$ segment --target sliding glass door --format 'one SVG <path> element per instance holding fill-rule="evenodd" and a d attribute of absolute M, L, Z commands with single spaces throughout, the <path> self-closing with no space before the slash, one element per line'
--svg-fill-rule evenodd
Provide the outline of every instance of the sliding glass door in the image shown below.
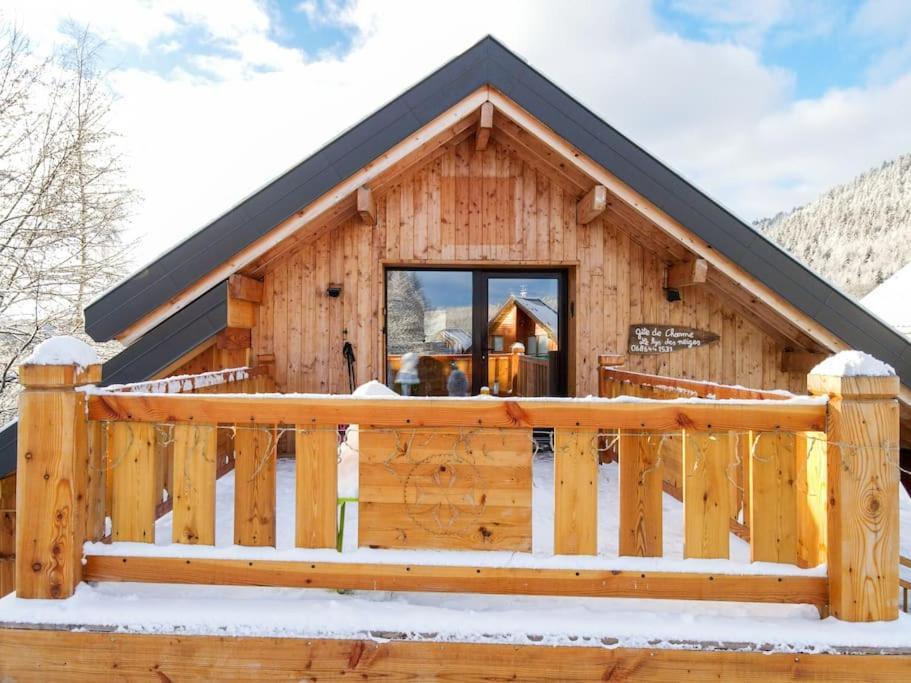
<path fill-rule="evenodd" d="M 564 395 L 566 382 L 565 325 L 565 276 L 564 272 L 498 271 L 455 269 L 405 269 L 391 268 L 386 271 L 386 384 L 402 395 L 425 396 L 456 396 L 477 395 L 484 386 L 497 396 L 541 396 Z"/>
<path fill-rule="evenodd" d="M 482 286 L 486 293 L 486 320 L 482 330 L 484 338 L 481 374 L 477 379 L 486 384 L 495 396 L 552 396 L 564 394 L 564 381 L 562 344 L 566 341 L 561 329 L 562 278 L 560 273 L 545 273 L 507 272 L 503 273 L 482 273 Z"/>

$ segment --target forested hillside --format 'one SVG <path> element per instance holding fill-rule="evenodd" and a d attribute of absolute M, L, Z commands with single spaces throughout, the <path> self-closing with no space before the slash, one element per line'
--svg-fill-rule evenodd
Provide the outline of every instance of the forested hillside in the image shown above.
<path fill-rule="evenodd" d="M 843 290 L 859 298 L 866 294 L 911 260 L 911 154 L 906 154 L 864 173 L 850 182 L 833 188 L 809 204 L 756 222 L 754 226 Z"/>

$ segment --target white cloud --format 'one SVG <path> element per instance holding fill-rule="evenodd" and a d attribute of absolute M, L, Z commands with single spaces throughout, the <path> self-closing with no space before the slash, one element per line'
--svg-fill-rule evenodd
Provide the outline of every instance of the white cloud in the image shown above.
<path fill-rule="evenodd" d="M 173 0 L 152 7 L 136 0 L 118 0 L 119 19 L 108 17 L 103 31 L 94 2 L 67 5 L 73 18 L 90 23 L 102 36 L 153 51 L 177 39 L 189 26 L 202 30 L 217 50 L 186 55 L 185 67 L 164 74 L 133 68 L 114 73 L 113 85 L 119 96 L 113 122 L 123 132 L 131 182 L 146 198 L 135 220 L 135 232 L 147 235 L 142 260 L 178 241 L 384 103 L 486 34 L 492 33 L 611 123 L 748 219 L 760 217 L 812 199 L 817 193 L 911 147 L 911 132 L 902 115 L 911 110 L 911 77 L 906 76 L 855 89 L 830 91 L 818 99 L 794 101 L 794 74 L 763 64 L 757 49 L 747 42 L 699 42 L 668 33 L 645 4 L 592 2 L 575 6 L 571 12 L 558 2 L 463 0 L 457 13 L 444 4 L 362 0 L 346 5 L 335 2 L 305 2 L 299 9 L 313 21 L 347 27 L 356 32 L 348 53 L 310 55 L 275 41 L 281 31 L 270 8 L 255 1 L 184 3 Z M 52 36 L 61 13 L 48 7 L 36 23 L 22 22 L 27 31 Z M 722 19 L 766 26 L 778 21 L 772 11 L 754 20 Z"/>
<path fill-rule="evenodd" d="M 906 0 L 866 0 L 856 14 L 852 22 L 852 27 L 859 40 L 871 43 L 885 44 L 886 47 L 867 69 L 868 75 L 872 82 L 883 83 L 898 77 L 911 70 L 911 3 Z"/>
<path fill-rule="evenodd" d="M 773 33 L 777 42 L 792 42 L 797 39 L 828 34 L 839 20 L 843 19 L 844 10 L 828 0 L 740 0 L 669 0 L 670 7 L 682 14 L 698 18 L 703 22 L 705 31 L 718 42 L 731 41 L 756 49 L 760 48 Z"/>

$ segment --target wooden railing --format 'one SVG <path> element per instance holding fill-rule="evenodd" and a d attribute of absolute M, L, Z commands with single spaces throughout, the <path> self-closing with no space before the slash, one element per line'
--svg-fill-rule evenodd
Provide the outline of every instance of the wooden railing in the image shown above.
<path fill-rule="evenodd" d="M 191 375 L 179 375 L 160 379 L 127 384 L 111 385 L 105 388 L 106 393 L 165 393 L 169 394 L 180 393 L 223 393 L 227 392 L 246 393 L 265 393 L 276 390 L 267 366 L 255 366 L 224 369 Z"/>
<path fill-rule="evenodd" d="M 524 397 L 540 397 L 549 395 L 550 367 L 549 359 L 523 355 L 518 357 L 518 373 L 516 382 L 517 386 L 516 395 Z"/>
<path fill-rule="evenodd" d="M 489 352 L 487 356 L 487 382 L 492 394 L 499 396 L 546 396 L 549 392 L 549 376 L 547 359 L 524 355 L 525 347 L 519 343 L 514 345 L 512 350 L 504 352 Z M 434 354 L 421 355 L 417 371 L 421 383 L 413 391 L 412 396 L 443 396 L 447 393 L 446 380 L 448 376 L 448 366 L 453 363 L 470 378 L 471 372 L 472 353 L 454 354 Z M 387 359 L 387 370 L 394 375 L 401 366 L 401 354 L 388 354 Z"/>
<path fill-rule="evenodd" d="M 162 379 L 104 387 L 105 393 L 190 394 L 215 393 L 271 393 L 277 389 L 267 366 L 233 368 L 190 375 L 173 376 Z M 109 447 L 109 439 L 117 438 L 108 424 L 91 421 L 88 431 L 89 450 L 103 460 L 103 471 L 113 474 L 103 478 L 103 498 L 93 508 L 88 521 L 91 532 L 89 538 L 108 538 L 104 529 L 105 515 L 113 510 L 115 452 L 113 447 Z M 150 494 L 155 501 L 154 520 L 173 510 L 174 498 L 174 441 L 169 431 L 158 428 L 154 434 L 154 453 L 151 465 L 154 481 Z M 216 479 L 234 469 L 234 451 L 229 432 L 222 430 L 218 432 L 216 454 Z M 93 471 L 89 471 L 89 484 L 93 483 Z M 94 474 L 94 479 L 101 481 L 102 477 Z"/>
<path fill-rule="evenodd" d="M 78 442 L 63 449 L 61 433 L 36 430 L 47 401 L 82 395 L 85 405 L 72 411 L 71 419 L 83 428 L 105 424 L 113 488 L 111 515 L 114 541 L 155 542 L 154 453 L 163 432 L 173 445 L 175 485 L 171 543 L 202 547 L 214 543 L 218 433 L 231 433 L 236 462 L 233 539 L 238 546 L 276 546 L 276 435 L 293 433 L 295 462 L 294 555 L 261 554 L 237 561 L 200 548 L 187 557 L 154 557 L 154 553 L 86 552 L 84 569 L 78 559 L 86 532 L 77 516 L 54 527 L 29 517 L 19 537 L 29 561 L 16 564 L 22 597 L 67 597 L 80 579 L 156 581 L 494 593 L 615 596 L 810 603 L 850 620 L 890 619 L 897 615 L 897 527 L 889 520 L 898 503 L 886 480 L 891 444 L 897 444 L 897 415 L 891 415 L 897 385 L 873 380 L 864 385 L 811 376 L 811 388 L 836 400 L 801 398 L 777 401 L 721 400 L 356 398 L 306 395 L 199 394 L 116 391 L 73 392 L 71 384 L 28 384 L 23 407 L 20 467 L 23 498 L 40 511 L 47 491 L 47 457 L 60 459 L 51 471 L 92 509 L 99 499 L 77 474 L 83 461 Z M 620 556 L 659 557 L 663 554 L 661 448 L 664 438 L 679 438 L 683 449 L 683 558 L 725 560 L 729 557 L 729 476 L 734 450 L 731 434 L 747 435 L 752 465 L 749 487 L 764 503 L 751 514 L 751 561 L 817 566 L 828 558 L 828 575 L 796 569 L 774 573 L 739 564 L 653 565 L 576 563 L 572 556 L 598 556 L 599 443 L 615 432 L 619 443 L 618 547 Z M 340 424 L 359 424 L 358 544 L 380 554 L 386 549 L 510 550 L 508 566 L 452 562 L 393 564 L 382 560 L 354 563 L 336 552 L 338 435 Z M 553 428 L 553 553 L 566 557 L 557 565 L 536 565 L 532 524 L 533 429 Z M 847 419 L 856 409 L 882 412 L 865 420 Z M 863 468 L 844 454 L 864 448 Z"/>
<path fill-rule="evenodd" d="M 740 386 L 662 376 L 626 370 L 615 364 L 622 359 L 612 356 L 599 358 L 599 395 L 603 397 L 627 396 L 657 399 L 695 398 L 733 399 L 780 401 L 794 398 L 794 394 L 786 391 L 754 389 Z M 729 483 L 730 530 L 743 539 L 749 541 L 752 510 L 750 506 L 750 488 L 751 441 L 748 434 L 733 433 L 728 436 L 731 446 L 729 452 L 731 460 L 727 479 Z M 683 497 L 684 470 L 682 441 L 679 437 L 669 436 L 662 441 L 660 457 L 664 481 L 664 490 L 679 500 Z M 616 449 L 609 449 L 606 455 L 607 459 L 616 459 Z M 805 486 L 802 478 L 797 484 Z"/>
<path fill-rule="evenodd" d="M 734 385 L 728 385 L 711 382 L 683 379 L 626 370 L 610 365 L 600 365 L 599 370 L 599 395 L 603 397 L 632 396 L 661 399 L 691 397 L 725 399 L 785 400 L 795 396 L 789 392 L 753 389 Z"/>

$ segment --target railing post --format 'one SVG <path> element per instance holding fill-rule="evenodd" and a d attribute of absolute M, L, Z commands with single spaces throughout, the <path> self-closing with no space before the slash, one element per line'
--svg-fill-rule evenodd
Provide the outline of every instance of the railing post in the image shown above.
<path fill-rule="evenodd" d="M 81 578 L 81 559 L 85 528 L 87 425 L 84 406 L 84 394 L 75 390 L 78 385 L 97 382 L 101 379 L 101 365 L 91 365 L 84 369 L 74 365 L 24 365 L 19 367 L 19 379 L 24 389 L 19 399 L 16 523 L 16 596 L 23 598 L 66 598 L 71 596 Z"/>
<path fill-rule="evenodd" d="M 828 520 L 827 537 L 830 613 L 845 621 L 882 621 L 898 619 L 899 523 L 899 469 L 898 465 L 899 415 L 898 401 L 899 380 L 898 376 L 836 376 L 815 372 L 808 375 L 808 389 L 813 395 L 829 395 L 827 419 Z"/>
<path fill-rule="evenodd" d="M 510 383 L 510 393 L 513 397 L 518 395 L 518 376 L 521 357 L 525 351 L 525 346 L 520 342 L 514 342 L 510 348 L 511 353 L 509 365 Z"/>

